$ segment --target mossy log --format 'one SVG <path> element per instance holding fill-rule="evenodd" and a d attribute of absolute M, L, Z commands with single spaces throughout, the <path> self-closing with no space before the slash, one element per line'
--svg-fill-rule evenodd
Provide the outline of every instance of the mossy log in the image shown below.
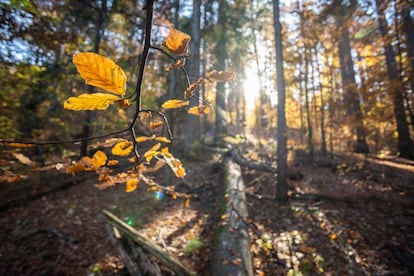
<path fill-rule="evenodd" d="M 171 256 L 156 244 L 142 235 L 133 228 L 107 210 L 103 210 L 103 216 L 109 236 L 115 247 L 116 247 L 122 258 L 126 267 L 131 275 L 161 275 L 160 269 L 154 261 L 153 257 L 155 257 L 158 263 L 172 271 L 177 275 L 189 276 L 196 274 L 187 268 L 178 260 Z"/>
<path fill-rule="evenodd" d="M 220 226 L 218 228 L 212 267 L 212 275 L 239 275 L 248 276 L 253 275 L 252 260 L 251 258 L 247 219 L 248 215 L 243 181 L 240 166 L 230 157 L 225 157 L 220 182 L 223 188 L 222 205 Z"/>

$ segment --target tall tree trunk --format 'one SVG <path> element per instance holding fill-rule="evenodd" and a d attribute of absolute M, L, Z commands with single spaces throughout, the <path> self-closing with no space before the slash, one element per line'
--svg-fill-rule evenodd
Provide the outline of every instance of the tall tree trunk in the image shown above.
<path fill-rule="evenodd" d="M 390 82 L 389 88 L 393 99 L 394 114 L 396 119 L 398 136 L 398 145 L 399 155 L 406 158 L 414 159 L 414 153 L 413 144 L 410 135 L 405 111 L 403 93 L 403 87 L 399 78 L 397 65 L 394 52 L 391 44 L 392 41 L 388 34 L 384 11 L 385 11 L 385 3 L 381 0 L 376 0 L 377 11 L 378 15 L 378 25 L 380 33 L 383 39 L 388 75 Z"/>
<path fill-rule="evenodd" d="M 99 53 L 99 49 L 106 18 L 107 12 L 107 0 L 101 0 L 101 6 L 98 12 L 98 17 L 95 26 L 95 35 L 94 39 L 93 52 Z M 86 138 L 90 136 L 91 130 L 91 125 L 93 114 L 91 111 L 86 111 L 86 117 L 83 124 L 81 135 L 82 138 Z M 88 153 L 88 140 L 83 140 L 81 143 L 80 152 L 80 156 L 86 156 Z M 89 93 L 93 92 L 94 88 L 89 85 L 88 91 Z"/>
<path fill-rule="evenodd" d="M 308 81 L 309 61 L 307 48 L 305 47 L 304 55 L 305 65 L 304 87 L 305 99 L 305 107 L 307 123 L 307 130 L 308 144 L 310 156 L 311 161 L 313 162 L 314 158 L 314 154 L 313 133 L 313 126 L 311 116 L 310 106 L 309 95 L 309 83 Z"/>
<path fill-rule="evenodd" d="M 365 153 L 369 152 L 368 146 L 365 139 L 365 133 L 363 121 L 363 117 L 360 105 L 360 99 L 357 91 L 357 87 L 355 79 L 355 75 L 351 53 L 351 47 L 349 37 L 349 33 L 347 21 L 340 18 L 340 15 L 335 16 L 336 25 L 339 31 L 338 44 L 338 49 L 340 61 L 340 65 L 345 102 L 347 109 L 347 117 L 349 126 L 355 130 L 356 141 L 354 141 L 354 152 Z"/>
<path fill-rule="evenodd" d="M 226 14 L 225 14 L 227 7 L 225 0 L 219 0 L 218 15 L 218 20 L 217 24 L 219 37 L 214 51 L 216 57 L 217 63 L 216 70 L 225 70 L 227 54 L 225 48 L 226 50 L 226 36 L 225 32 L 226 28 L 225 26 Z M 225 91 L 225 82 L 217 82 L 216 87 L 216 93 L 215 116 L 216 116 L 215 123 L 215 140 L 218 141 L 220 137 L 224 135 L 227 131 L 227 116 L 226 112 Z"/>
<path fill-rule="evenodd" d="M 321 101 L 320 110 L 320 120 L 321 140 L 321 152 L 323 156 L 326 156 L 327 152 L 326 136 L 325 121 L 325 103 L 322 91 L 322 73 L 319 64 L 319 59 L 317 46 L 316 43 L 314 47 L 314 51 L 316 62 L 316 71 L 319 77 L 319 81 L 318 86 L 320 93 L 320 103 Z"/>
<path fill-rule="evenodd" d="M 191 57 L 189 65 L 190 77 L 190 82 L 192 83 L 196 81 L 200 76 L 200 24 L 201 14 L 200 10 L 201 4 L 201 0 L 193 0 L 192 28 L 190 47 Z M 184 138 L 184 153 L 187 158 L 191 158 L 198 157 L 196 152 L 194 152 L 196 143 L 200 140 L 200 118 L 201 117 L 187 114 L 185 118 L 184 129 L 185 129 Z M 190 105 L 193 106 L 199 105 L 199 97 L 197 92 L 193 97 L 190 98 Z"/>
<path fill-rule="evenodd" d="M 276 50 L 276 61 L 277 83 L 278 94 L 277 121 L 277 176 L 276 197 L 277 203 L 286 203 L 288 198 L 287 195 L 288 186 L 287 181 L 287 145 L 286 129 L 285 98 L 286 93 L 285 88 L 285 83 L 283 61 L 283 57 L 282 38 L 279 5 L 279 0 L 273 0 L 273 7 L 274 31 Z"/>

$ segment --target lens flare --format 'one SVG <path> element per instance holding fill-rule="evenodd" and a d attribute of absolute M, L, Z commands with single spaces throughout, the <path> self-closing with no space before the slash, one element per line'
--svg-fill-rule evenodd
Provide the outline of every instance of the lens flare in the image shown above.
<path fill-rule="evenodd" d="M 160 200 L 164 198 L 164 193 L 161 191 L 156 191 L 155 190 L 154 195 L 157 200 Z"/>

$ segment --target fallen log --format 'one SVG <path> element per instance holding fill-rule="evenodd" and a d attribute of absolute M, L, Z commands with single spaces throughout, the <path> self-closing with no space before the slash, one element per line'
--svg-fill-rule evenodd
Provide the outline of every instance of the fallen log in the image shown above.
<path fill-rule="evenodd" d="M 212 275 L 246 275 L 248 276 L 253 275 L 252 261 L 250 251 L 250 245 L 248 232 L 246 199 L 240 166 L 233 161 L 231 157 L 225 157 L 220 181 L 223 188 L 222 202 L 223 202 L 220 225 L 218 228 L 212 267 Z"/>
<path fill-rule="evenodd" d="M 103 210 L 103 218 L 107 225 L 106 228 L 110 238 L 120 254 L 128 270 L 131 275 L 161 275 L 160 271 L 157 265 L 153 262 L 152 257 L 154 257 L 158 260 L 160 264 L 174 272 L 177 275 L 189 276 L 196 274 L 187 268 L 179 261 L 170 255 L 157 245 L 107 210 Z"/>

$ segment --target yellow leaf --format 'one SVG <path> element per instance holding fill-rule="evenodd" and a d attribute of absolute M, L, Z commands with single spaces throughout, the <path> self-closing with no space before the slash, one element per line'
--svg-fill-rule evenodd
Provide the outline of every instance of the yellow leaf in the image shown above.
<path fill-rule="evenodd" d="M 160 153 L 158 151 L 161 145 L 162 144 L 158 143 L 155 145 L 146 152 L 144 153 L 144 157 L 145 157 L 147 162 L 149 163 L 152 159 L 152 158 L 158 154 Z"/>
<path fill-rule="evenodd" d="M 171 143 L 171 140 L 165 137 L 155 137 L 155 141 L 156 140 L 160 142 L 167 143 Z"/>
<path fill-rule="evenodd" d="M 334 232 L 333 234 L 331 234 L 330 238 L 332 239 L 330 240 L 334 240 L 338 237 L 337 236 Z"/>
<path fill-rule="evenodd" d="M 177 69 L 183 67 L 184 67 L 186 59 L 187 58 L 181 58 L 179 59 L 175 62 L 176 63 L 170 65 L 166 68 L 166 72 L 168 72 L 172 69 Z"/>
<path fill-rule="evenodd" d="M 126 182 L 126 192 L 131 192 L 137 189 L 137 187 L 139 180 L 139 179 L 135 177 L 130 179 Z"/>
<path fill-rule="evenodd" d="M 235 76 L 234 68 L 231 66 L 230 68 L 224 71 L 213 71 L 208 73 L 207 75 L 210 80 L 218 82 L 223 82 L 230 81 L 234 80 Z"/>
<path fill-rule="evenodd" d="M 154 137 L 152 136 L 140 136 L 136 138 L 136 142 L 137 142 L 139 143 L 148 141 L 154 139 Z"/>
<path fill-rule="evenodd" d="M 109 92 L 122 96 L 125 94 L 126 84 L 127 77 L 123 69 L 116 64 L 110 59 L 95 53 L 86 52 L 84 53 L 75 54 L 73 58 L 73 62 L 76 66 L 78 71 L 83 79 L 85 80 L 86 84 L 101 88 Z"/>
<path fill-rule="evenodd" d="M 179 108 L 185 106 L 187 106 L 189 103 L 189 101 L 185 101 L 176 99 L 171 99 L 173 100 L 169 100 L 163 103 L 161 107 L 165 109 L 170 109 Z"/>
<path fill-rule="evenodd" d="M 102 93 L 94 93 L 90 94 L 82 94 L 77 97 L 71 97 L 64 102 L 64 108 L 71 110 L 105 110 L 116 101 L 121 100 L 118 96 Z"/>
<path fill-rule="evenodd" d="M 91 164 L 93 167 L 93 168 L 97 169 L 101 167 L 106 164 L 107 157 L 105 153 L 99 150 L 98 151 L 97 150 L 93 156 L 92 156 L 91 160 Z"/>
<path fill-rule="evenodd" d="M 223 216 L 222 214 L 220 218 L 223 220 L 227 219 L 228 217 L 228 215 L 227 214 L 223 214 Z"/>
<path fill-rule="evenodd" d="M 188 208 L 190 207 L 190 198 L 186 198 L 184 204 L 185 207 Z"/>
<path fill-rule="evenodd" d="M 209 113 L 210 109 L 208 105 L 198 105 L 200 106 L 195 106 L 188 109 L 187 113 L 190 114 L 198 116 Z"/>
<path fill-rule="evenodd" d="M 168 50 L 178 56 L 185 55 L 187 54 L 189 43 L 191 39 L 190 35 L 187 34 L 173 28 L 170 28 L 170 32 L 163 44 Z"/>
<path fill-rule="evenodd" d="M 164 147 L 161 151 L 163 155 L 167 158 L 172 158 L 173 156 L 169 151 L 168 147 Z"/>
<path fill-rule="evenodd" d="M 118 143 L 112 148 L 112 153 L 113 155 L 122 156 L 126 156 L 126 155 L 130 154 L 133 149 L 133 143 L 132 143 L 128 141 L 122 141 Z"/>

